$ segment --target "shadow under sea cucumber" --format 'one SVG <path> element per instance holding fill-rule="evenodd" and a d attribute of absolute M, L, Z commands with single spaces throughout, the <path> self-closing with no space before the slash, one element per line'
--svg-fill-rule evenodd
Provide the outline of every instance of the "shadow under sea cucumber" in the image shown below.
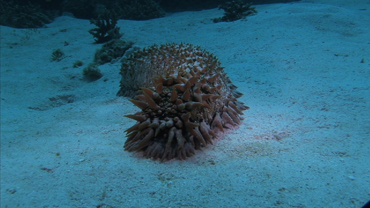
<path fill-rule="evenodd" d="M 218 133 L 224 132 L 224 128 L 231 128 L 239 125 L 242 119 L 243 110 L 250 109 L 237 99 L 244 94 L 237 92 L 237 88 L 229 79 L 215 56 L 199 47 L 188 44 L 177 44 L 173 43 L 159 46 L 155 45 L 151 47 L 135 52 L 123 62 L 121 70 L 121 88 L 117 95 L 134 97 L 130 101 L 142 110 L 132 115 L 125 116 L 138 122 L 126 131 L 127 139 L 124 146 L 125 150 L 132 152 L 143 151 L 145 157 L 154 159 L 167 160 L 175 158 L 182 160 L 193 155 L 195 151 L 212 143 L 212 139 L 217 137 Z"/>

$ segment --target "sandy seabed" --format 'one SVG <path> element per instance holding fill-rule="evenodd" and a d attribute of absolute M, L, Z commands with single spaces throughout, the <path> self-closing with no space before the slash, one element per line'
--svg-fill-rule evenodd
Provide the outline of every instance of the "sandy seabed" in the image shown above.
<path fill-rule="evenodd" d="M 124 34 L 122 39 L 132 41 L 139 47 L 168 43 L 189 43 L 200 46 L 218 57 L 232 81 L 244 95 L 240 100 L 252 108 L 245 112 L 244 120 L 238 129 L 230 132 L 185 161 L 172 160 L 164 163 L 143 158 L 122 149 L 125 139 L 124 130 L 133 125 L 134 121 L 122 116 L 138 111 L 127 98 L 115 96 L 120 87 L 119 62 L 106 64 L 99 67 L 105 76 L 94 82 L 86 82 L 82 76 L 82 69 L 93 60 L 95 51 L 102 46 L 93 42 L 93 38 L 87 31 L 93 27 L 88 20 L 82 20 L 67 16 L 59 17 L 45 28 L 37 29 L 17 29 L 1 26 L 1 208 L 26 207 L 218 207 L 362 207 L 370 198 L 370 1 L 363 0 L 351 5 L 309 1 L 285 4 L 257 5 L 258 13 L 244 20 L 227 23 L 213 23 L 212 19 L 223 15 L 218 9 L 170 14 L 165 17 L 146 21 L 119 20 L 118 25 Z M 60 61 L 51 61 L 51 53 L 60 48 L 67 56 Z M 72 64 L 78 60 L 84 61 L 85 65 L 75 69 Z"/>

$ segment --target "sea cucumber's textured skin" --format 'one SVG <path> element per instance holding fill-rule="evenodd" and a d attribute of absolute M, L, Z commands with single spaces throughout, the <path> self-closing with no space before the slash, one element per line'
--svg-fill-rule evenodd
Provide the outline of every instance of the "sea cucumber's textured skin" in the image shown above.
<path fill-rule="evenodd" d="M 140 112 L 125 116 L 138 122 L 126 131 L 127 137 L 124 147 L 126 151 L 144 151 L 144 156 L 149 158 L 165 160 L 176 158 L 182 160 L 195 154 L 195 150 L 205 147 L 208 143 L 212 144 L 212 139 L 216 137 L 218 132 L 224 132 L 224 128 L 230 128 L 240 124 L 242 111 L 249 108 L 237 100 L 242 95 L 231 82 L 226 75 L 217 58 L 201 48 L 188 44 L 168 44 L 159 46 L 155 46 L 136 52 L 122 64 L 121 73 L 122 77 L 120 90 L 117 95 L 136 97 L 130 101 L 140 108 Z"/>

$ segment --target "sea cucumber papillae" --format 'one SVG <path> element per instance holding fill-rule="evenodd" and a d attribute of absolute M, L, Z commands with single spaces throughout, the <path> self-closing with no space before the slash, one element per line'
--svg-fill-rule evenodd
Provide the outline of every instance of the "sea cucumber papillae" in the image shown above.
<path fill-rule="evenodd" d="M 167 44 L 159 46 L 154 46 L 135 52 L 123 62 L 121 70 L 121 88 L 117 95 L 134 97 L 130 101 L 142 110 L 126 117 L 136 120 L 136 124 L 126 130 L 127 138 L 124 147 L 126 151 L 143 151 L 145 157 L 163 160 L 169 160 L 175 158 L 183 160 L 193 155 L 195 151 L 212 143 L 212 139 L 223 132 L 225 128 L 232 128 L 240 124 L 242 111 L 249 108 L 236 99 L 243 95 L 236 90 L 236 86 L 232 84 L 215 56 L 199 47 L 188 44 Z"/>

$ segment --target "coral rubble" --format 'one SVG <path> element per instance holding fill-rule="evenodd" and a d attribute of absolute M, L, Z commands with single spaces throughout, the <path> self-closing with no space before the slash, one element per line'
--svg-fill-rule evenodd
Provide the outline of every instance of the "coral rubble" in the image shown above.
<path fill-rule="evenodd" d="M 145 157 L 156 159 L 167 160 L 175 158 L 183 160 L 193 155 L 195 151 L 212 143 L 212 139 L 216 137 L 218 133 L 224 132 L 224 128 L 231 128 L 240 124 L 242 111 L 249 108 L 236 99 L 243 96 L 230 81 L 217 58 L 208 52 L 189 44 L 168 44 L 159 46 L 154 46 L 135 52 L 122 63 L 121 73 L 122 77 L 120 90 L 117 95 L 136 96 L 129 100 L 142 110 L 137 113 L 125 116 L 138 122 L 135 125 L 126 130 L 127 138 L 124 147 L 126 151 L 143 151 Z"/>

